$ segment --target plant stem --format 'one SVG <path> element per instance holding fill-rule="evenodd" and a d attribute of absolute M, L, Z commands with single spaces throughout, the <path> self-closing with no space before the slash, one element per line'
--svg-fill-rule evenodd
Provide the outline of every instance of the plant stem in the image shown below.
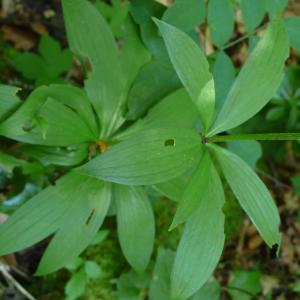
<path fill-rule="evenodd" d="M 210 138 L 208 138 L 208 142 L 220 142 L 235 141 L 264 140 L 276 141 L 277 140 L 300 140 L 300 133 L 266 133 L 261 134 L 248 134 L 228 135 L 217 135 Z"/>

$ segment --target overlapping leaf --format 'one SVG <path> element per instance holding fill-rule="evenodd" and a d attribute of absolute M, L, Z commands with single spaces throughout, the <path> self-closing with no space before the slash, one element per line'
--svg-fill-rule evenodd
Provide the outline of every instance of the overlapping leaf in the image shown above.
<path fill-rule="evenodd" d="M 19 88 L 11 86 L 4 85 L 0 85 L 0 122 L 4 120 L 6 118 L 12 113 L 21 105 L 21 101 L 19 99 L 17 95 Z"/>
<path fill-rule="evenodd" d="M 284 64 L 289 52 L 289 44 L 286 30 L 282 20 L 276 20 L 271 23 L 268 28 L 263 37 L 252 52 L 250 56 L 233 85 L 221 110 L 209 134 L 210 136 L 237 126 L 246 121 L 254 115 L 269 101 L 281 82 L 283 74 Z"/>

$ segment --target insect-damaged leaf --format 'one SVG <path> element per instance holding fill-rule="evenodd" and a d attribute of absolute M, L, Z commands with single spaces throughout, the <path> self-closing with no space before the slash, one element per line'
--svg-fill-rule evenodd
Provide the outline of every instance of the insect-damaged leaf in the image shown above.
<path fill-rule="evenodd" d="M 39 275 L 55 271 L 63 266 L 82 252 L 88 245 L 99 228 L 107 211 L 110 200 L 110 190 L 108 185 L 96 179 L 72 172 L 59 180 L 55 186 L 51 186 L 41 192 L 30 200 L 14 213 L 4 224 L 0 225 L 0 253 L 2 255 L 14 252 L 30 246 L 40 241 L 50 235 L 56 232 L 54 237 L 44 255 L 38 271 Z"/>
<path fill-rule="evenodd" d="M 236 155 L 226 149 L 216 146 L 211 146 L 213 149 L 220 163 L 227 181 L 242 207 L 250 218 L 269 247 L 276 245 L 280 246 L 281 236 L 279 229 L 280 219 L 278 211 L 270 193 L 264 184 L 252 169 L 252 168 Z"/>
<path fill-rule="evenodd" d="M 225 237 L 224 232 L 224 216 L 222 209 L 225 200 L 224 193 L 221 181 L 217 172 L 212 163 L 211 167 L 206 176 L 209 177 L 207 193 L 203 195 L 198 207 L 188 221 L 185 228 L 176 253 L 175 261 L 171 277 L 171 299 L 186 299 L 191 296 L 204 285 L 211 275 L 219 260 L 223 249 Z"/>
<path fill-rule="evenodd" d="M 191 130 L 170 130 L 159 129 L 140 132 L 127 140 L 113 146 L 104 153 L 83 166 L 77 169 L 80 172 L 103 180 L 121 184 L 136 185 L 145 185 L 159 183 L 176 177 L 185 172 L 202 154 L 202 146 L 200 138 L 196 132 Z"/>
<path fill-rule="evenodd" d="M 208 135 L 211 136 L 235 127 L 246 121 L 258 112 L 271 98 L 280 84 L 283 74 L 284 64 L 289 52 L 289 43 L 286 29 L 281 19 L 271 22 L 265 33 L 255 48 L 235 81 L 219 114 L 211 130 Z"/>
<path fill-rule="evenodd" d="M 116 200 L 117 212 L 118 235 L 122 250 L 126 258 L 135 271 L 142 273 L 148 265 L 153 248 L 155 229 L 154 217 L 151 205 L 145 191 L 142 187 L 138 187 L 119 185 L 114 185 L 114 199 Z"/>
<path fill-rule="evenodd" d="M 124 88 L 125 84 L 117 48 L 113 35 L 107 23 L 95 7 L 89 1 L 83 0 L 62 0 L 65 23 L 71 50 L 89 63 L 92 70 L 89 74 L 85 85 L 88 94 L 93 104 L 102 126 L 102 135 L 107 135 L 120 121 L 122 105 L 126 95 Z"/>
<path fill-rule="evenodd" d="M 156 22 L 162 35 L 168 51 L 169 56 L 178 76 L 187 90 L 191 98 L 198 108 L 203 126 L 207 130 L 213 121 L 214 113 L 215 100 L 214 81 L 212 75 L 209 70 L 209 64 L 204 54 L 199 47 L 188 35 L 176 28 L 162 21 L 156 20 Z"/>

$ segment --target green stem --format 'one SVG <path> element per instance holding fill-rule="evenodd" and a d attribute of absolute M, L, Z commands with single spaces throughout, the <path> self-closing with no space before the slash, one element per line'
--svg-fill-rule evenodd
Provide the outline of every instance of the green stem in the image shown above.
<path fill-rule="evenodd" d="M 208 142 L 225 142 L 229 141 L 258 140 L 271 140 L 269 141 L 276 140 L 300 140 L 300 133 L 264 133 L 262 134 L 248 134 L 228 135 L 217 135 L 210 138 L 208 138 Z"/>

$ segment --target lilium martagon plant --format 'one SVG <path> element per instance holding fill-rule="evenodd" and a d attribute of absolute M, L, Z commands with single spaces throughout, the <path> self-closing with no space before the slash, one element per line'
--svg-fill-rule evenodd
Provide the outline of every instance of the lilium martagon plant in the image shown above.
<path fill-rule="evenodd" d="M 157 104 L 145 117 L 126 129 L 126 101 L 129 88 L 140 67 L 148 60 L 149 56 L 141 43 L 135 44 L 145 55 L 140 55 L 138 62 L 123 49 L 118 49 L 111 31 L 103 18 L 90 2 L 83 0 L 62 0 L 65 21 L 70 47 L 74 54 L 89 62 L 91 69 L 85 82 L 84 90 L 66 85 L 54 85 L 38 87 L 14 112 L 9 111 L 0 125 L 0 135 L 25 143 L 27 153 L 50 163 L 68 166 L 70 171 L 19 208 L 0 228 L 0 255 L 11 253 L 30 246 L 47 237 L 53 236 L 41 260 L 36 274 L 41 275 L 56 271 L 78 256 L 90 243 L 102 224 L 106 215 L 115 209 L 120 244 L 124 255 L 135 271 L 142 274 L 147 266 L 152 252 L 154 239 L 154 218 L 151 204 L 143 186 L 150 185 L 178 201 L 178 208 L 171 229 L 182 223 L 187 223 L 177 250 L 171 276 L 171 300 L 187 299 L 200 289 L 210 277 L 218 262 L 224 245 L 224 216 L 222 210 L 225 199 L 221 179 L 214 165 L 218 163 L 239 202 L 269 246 L 280 245 L 279 215 L 270 193 L 254 171 L 240 158 L 216 143 L 232 140 L 267 139 L 291 139 L 300 138 L 298 134 L 226 135 L 216 135 L 243 123 L 259 111 L 269 100 L 280 83 L 289 48 L 287 34 L 280 18 L 272 22 L 255 48 L 233 85 L 219 112 L 215 111 L 214 81 L 205 56 L 196 43 L 181 31 L 159 20 L 155 20 L 163 37 L 172 63 L 185 89 L 177 90 Z M 99 145 L 102 153 L 88 160 L 90 145 Z M 174 193 L 175 188 L 182 185 L 185 189 L 181 195 Z M 200 118 L 203 130 L 198 132 L 195 125 Z"/>

